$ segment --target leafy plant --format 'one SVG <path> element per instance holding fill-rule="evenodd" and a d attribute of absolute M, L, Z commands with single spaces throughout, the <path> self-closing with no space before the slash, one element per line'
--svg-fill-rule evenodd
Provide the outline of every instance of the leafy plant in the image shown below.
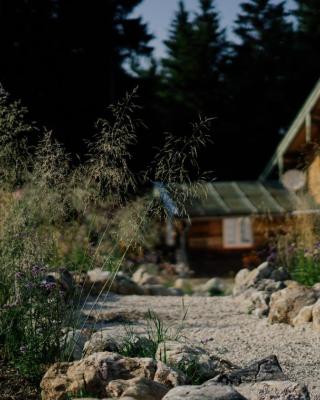
<path fill-rule="evenodd" d="M 164 343 L 164 349 L 166 341 L 180 341 L 182 338 L 182 331 L 188 310 L 182 301 L 182 317 L 179 325 L 167 325 L 157 313 L 149 309 L 145 316 L 146 327 L 144 332 L 139 335 L 133 330 L 131 325 L 124 325 L 125 333 L 119 351 L 120 354 L 131 357 L 148 357 L 155 358 L 159 344 Z M 160 358 L 165 362 L 166 354 L 162 354 Z"/>
<path fill-rule="evenodd" d="M 39 378 L 43 372 L 46 364 L 58 360 L 63 350 L 61 346 L 62 328 L 71 321 L 69 319 L 71 310 L 65 302 L 64 294 L 55 282 L 46 278 L 46 269 L 39 266 L 34 266 L 29 270 L 15 273 L 15 299 L 12 303 L 8 303 L 0 308 L 0 342 L 3 346 L 4 351 L 6 356 L 20 371 L 24 375 L 31 378 Z"/>
<path fill-rule="evenodd" d="M 45 131 L 34 147 L 29 147 L 26 135 L 33 132 L 33 125 L 25 123 L 26 111 L 19 103 L 11 103 L 6 95 L 0 93 L 0 151 L 1 181 L 0 206 L 0 346 L 4 347 L 7 359 L 15 363 L 23 374 L 34 377 L 39 376 L 45 364 L 58 360 L 70 358 L 74 348 L 68 348 L 69 356 L 65 354 L 63 346 L 63 328 L 81 327 L 85 325 L 94 310 L 98 310 L 102 293 L 107 295 L 116 276 L 128 254 L 152 247 L 156 239 L 153 223 L 162 219 L 165 214 L 161 199 L 155 198 L 149 189 L 152 183 L 160 180 L 179 209 L 183 209 L 186 199 L 198 194 L 197 185 L 193 185 L 188 175 L 190 169 L 194 168 L 195 176 L 200 172 L 196 160 L 199 150 L 209 138 L 209 120 L 204 119 L 193 125 L 190 137 L 179 140 L 167 134 L 165 145 L 152 165 L 139 172 L 133 172 L 130 168 L 131 149 L 134 145 L 141 122 L 134 118 L 136 89 L 111 108 L 112 120 L 99 119 L 96 125 L 97 133 L 93 142 L 88 144 L 88 159 L 76 168 L 70 161 L 70 157 L 49 131 Z M 57 271 L 62 263 L 80 276 L 85 271 L 97 267 L 111 271 L 110 279 L 104 284 L 84 319 L 80 315 L 91 293 L 91 288 L 84 297 L 85 278 L 77 299 L 63 297 L 56 281 L 46 283 L 44 274 Z M 149 311 L 146 317 L 147 324 L 146 337 L 150 346 L 132 347 L 130 336 L 122 352 L 154 355 L 159 343 L 179 337 L 179 330 L 174 334 L 155 313 Z M 38 266 L 46 266 L 44 270 L 34 270 Z M 15 164 L 10 156 L 12 150 L 15 158 Z"/>
<path fill-rule="evenodd" d="M 319 244 L 315 249 L 295 250 L 292 256 L 291 262 L 288 268 L 290 274 L 292 278 L 303 285 L 312 286 L 316 283 L 320 282 L 320 261 Z"/>
<path fill-rule="evenodd" d="M 184 373 L 188 379 L 188 382 L 193 385 L 199 385 L 203 383 L 207 380 L 207 376 L 203 375 L 199 369 L 199 365 L 196 359 L 196 358 L 193 359 L 188 361 L 188 363 L 184 362 L 180 362 L 175 366 L 176 368 Z"/>
<path fill-rule="evenodd" d="M 319 214 L 309 214 L 310 205 L 308 200 L 301 196 L 298 199 L 299 209 L 304 209 L 307 211 L 292 217 L 285 222 L 288 227 L 286 232 L 278 233 L 270 245 L 267 260 L 279 267 L 285 268 L 291 277 L 291 278 L 304 285 L 311 286 L 320 281 L 320 254 L 319 231 L 320 225 Z"/>

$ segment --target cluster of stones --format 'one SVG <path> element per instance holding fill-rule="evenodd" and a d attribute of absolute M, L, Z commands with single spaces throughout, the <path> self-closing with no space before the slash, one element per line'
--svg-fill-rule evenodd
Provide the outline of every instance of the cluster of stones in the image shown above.
<path fill-rule="evenodd" d="M 159 345 L 155 359 L 149 358 L 135 358 L 125 357 L 116 352 L 119 344 L 102 330 L 94 333 L 86 343 L 80 345 L 81 333 L 77 336 L 78 344 L 78 350 L 73 356 L 81 358 L 70 362 L 57 363 L 51 366 L 41 381 L 42 400 L 61 400 L 74 399 L 85 393 L 88 397 L 87 400 L 106 399 L 139 400 L 259 400 L 277 399 L 282 400 L 306 400 L 310 399 L 307 388 L 303 385 L 289 381 L 283 372 L 276 357 L 272 356 L 252 363 L 244 367 L 240 367 L 209 353 L 203 348 L 176 341 L 169 341 Z M 188 367 L 191 363 L 203 381 L 198 384 L 192 384 L 190 377 L 186 372 Z M 82 354 L 78 351 L 82 347 Z"/>
<path fill-rule="evenodd" d="M 286 323 L 295 326 L 300 326 L 306 324 L 310 324 L 315 330 L 320 331 L 320 285 L 317 284 L 312 287 L 306 287 L 294 281 L 290 280 L 288 274 L 281 268 L 276 268 L 266 262 L 255 269 L 251 271 L 244 269 L 239 272 L 236 277 L 233 292 L 236 301 L 243 310 L 254 314 L 260 317 L 267 316 L 270 323 Z"/>
<path fill-rule="evenodd" d="M 189 286 L 189 281 L 186 277 L 190 272 L 184 264 L 171 265 L 172 269 L 169 276 L 171 281 L 174 280 L 172 288 L 167 286 L 167 282 L 168 276 L 160 271 L 158 265 L 154 264 L 141 264 L 131 276 L 120 271 L 115 275 L 110 272 L 98 268 L 88 271 L 86 276 L 82 282 L 78 283 L 84 287 L 85 291 L 93 295 L 108 291 L 122 295 L 137 295 L 160 296 L 182 296 L 186 291 L 194 293 L 195 295 L 204 296 L 212 294 L 220 294 L 224 293 L 225 289 L 222 281 L 217 278 L 212 278 L 204 284 L 191 288 Z"/>
<path fill-rule="evenodd" d="M 131 277 L 128 275 L 120 271 L 115 275 L 108 271 L 104 271 L 98 268 L 88 271 L 87 275 L 81 285 L 83 285 L 85 290 L 89 292 L 93 295 L 97 295 L 102 291 L 106 292 L 110 291 L 117 294 L 124 295 L 137 295 L 172 296 L 176 296 L 183 295 L 182 290 L 174 288 L 169 288 L 165 286 L 162 278 L 157 273 L 156 266 L 152 264 L 146 264 L 139 267 Z"/>

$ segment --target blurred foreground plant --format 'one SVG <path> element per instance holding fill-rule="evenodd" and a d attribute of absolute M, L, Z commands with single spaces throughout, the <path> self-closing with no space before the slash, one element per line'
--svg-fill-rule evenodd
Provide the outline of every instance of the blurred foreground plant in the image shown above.
<path fill-rule="evenodd" d="M 33 266 L 32 268 L 15 274 L 15 300 L 0 307 L 0 342 L 3 346 L 5 356 L 14 363 L 15 367 L 24 375 L 31 378 L 39 378 L 43 373 L 48 363 L 59 361 L 63 353 L 63 342 L 61 341 L 62 329 L 71 322 L 73 311 L 71 305 L 66 303 L 65 294 L 54 280 L 46 280 L 47 269 L 39 266 Z"/>
<path fill-rule="evenodd" d="M 141 123 L 134 118 L 136 94 L 135 90 L 111 108 L 112 120 L 99 119 L 96 125 L 97 132 L 93 142 L 88 144 L 88 159 L 78 167 L 71 167 L 69 157 L 50 132 L 45 131 L 36 146 L 28 148 L 26 138 L 20 142 L 20 134 L 32 132 L 34 126 L 25 124 L 25 110 L 17 103 L 9 104 L 7 94 L 0 93 L 0 143 L 6 144 L 0 151 L 1 177 L 0 195 L 3 200 L 0 206 L 0 342 L 8 359 L 18 364 L 21 371 L 26 375 L 35 376 L 41 371 L 44 364 L 65 357 L 69 360 L 73 351 L 69 343 L 70 356 L 65 355 L 62 347 L 63 327 L 81 328 L 85 326 L 93 311 L 97 309 L 102 293 L 107 294 L 128 253 L 151 247 L 159 235 L 155 234 L 154 224 L 164 219 L 169 212 L 163 205 L 162 199 L 154 196 L 149 187 L 159 180 L 181 215 L 185 215 L 185 202 L 194 196 L 204 195 L 189 177 L 190 169 L 198 177 L 199 169 L 196 159 L 199 151 L 209 138 L 209 120 L 204 119 L 192 126 L 191 136 L 179 140 L 169 134 L 154 163 L 143 171 L 133 172 L 130 168 L 131 148 L 137 141 L 137 136 Z M 110 278 L 101 289 L 86 317 L 82 318 L 77 314 L 85 305 L 91 294 L 91 289 L 84 293 L 85 281 L 79 289 L 79 297 L 66 304 L 57 286 L 47 286 L 43 279 L 44 271 L 37 275 L 33 271 L 36 265 L 47 266 L 47 271 L 57 271 L 61 265 L 71 267 L 78 275 L 89 269 L 98 267 L 112 271 Z M 149 333 L 155 342 L 159 341 L 164 329 L 158 318 L 150 313 L 149 318 Z M 17 163 L 13 163 L 9 153 L 14 150 Z M 75 317 L 70 319 L 69 313 Z"/>

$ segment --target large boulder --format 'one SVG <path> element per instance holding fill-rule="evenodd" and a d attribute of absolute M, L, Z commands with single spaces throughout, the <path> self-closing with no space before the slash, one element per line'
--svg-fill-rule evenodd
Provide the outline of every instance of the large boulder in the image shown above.
<path fill-rule="evenodd" d="M 271 297 L 270 304 L 269 321 L 272 323 L 278 322 L 279 323 L 287 323 L 293 325 L 294 323 L 294 319 L 298 314 L 303 307 L 313 305 L 317 300 L 315 292 L 312 288 L 305 287 L 301 285 L 297 284 L 293 284 L 279 291 L 273 293 Z"/>
<path fill-rule="evenodd" d="M 192 369 L 197 377 L 197 381 L 203 382 L 218 375 L 231 370 L 236 367 L 228 361 L 214 356 L 209 353 L 201 347 L 191 346 L 187 344 L 176 341 L 169 341 L 160 344 L 157 349 L 156 358 L 175 368 L 185 371 Z"/>
<path fill-rule="evenodd" d="M 105 271 L 99 268 L 97 268 L 87 272 L 87 276 L 85 280 L 85 289 L 91 293 L 89 294 L 96 295 L 103 291 L 110 291 L 118 294 L 127 295 L 137 294 L 138 295 L 143 294 L 143 291 L 139 285 L 126 275 L 122 272 L 118 272 L 115 276 L 111 271 Z"/>
<path fill-rule="evenodd" d="M 266 381 L 257 383 L 240 385 L 236 390 L 249 400 L 310 400 L 310 398 L 307 387 L 304 385 L 289 381 Z"/>
<path fill-rule="evenodd" d="M 233 291 L 233 295 L 236 296 L 241 293 L 248 289 L 247 281 L 250 274 L 250 270 L 246 268 L 245 268 L 243 269 L 242 269 L 236 274 L 234 284 Z"/>
<path fill-rule="evenodd" d="M 115 353 L 103 352 L 101 353 L 96 353 L 88 357 L 81 360 L 69 363 L 57 363 L 50 367 L 44 376 L 40 384 L 42 391 L 42 398 L 48 400 L 62 400 L 67 399 L 68 393 L 72 394 L 76 394 L 82 391 L 88 392 L 99 397 L 107 397 L 107 386 L 112 380 L 119 379 L 131 379 L 137 377 L 144 377 L 152 380 L 156 371 L 156 361 L 146 358 L 125 358 Z"/>
<path fill-rule="evenodd" d="M 247 400 L 241 394 L 231 387 L 223 385 L 216 383 L 211 383 L 209 384 L 198 385 L 190 386 L 183 386 L 177 387 L 169 391 L 163 399 L 164 400 Z"/>
<path fill-rule="evenodd" d="M 313 308 L 314 306 L 312 305 L 310 306 L 306 306 L 302 307 L 298 313 L 292 320 L 292 325 L 295 326 L 295 327 L 304 325 L 312 321 Z"/>
<path fill-rule="evenodd" d="M 223 295 L 225 292 L 225 288 L 226 290 L 224 283 L 218 278 L 212 278 L 203 284 L 198 286 L 194 289 L 195 293 L 203 294 L 208 295 L 214 296 L 217 295 Z"/>
<path fill-rule="evenodd" d="M 288 275 L 286 271 L 282 268 L 276 268 L 268 262 L 264 262 L 259 266 L 251 271 L 247 269 L 243 269 L 238 272 L 235 278 L 235 282 L 233 290 L 233 295 L 236 296 L 251 288 L 254 288 L 258 290 L 265 290 L 269 292 L 272 292 L 276 290 L 279 290 L 277 285 L 274 285 L 274 282 L 283 282 L 288 279 Z M 263 281 L 267 280 L 267 282 Z"/>
<path fill-rule="evenodd" d="M 313 305 L 312 310 L 312 315 L 311 319 L 312 321 L 312 325 L 313 329 L 319 332 L 320 332 L 320 300 L 319 300 Z"/>
<path fill-rule="evenodd" d="M 143 377 L 140 377 L 127 380 L 114 380 L 109 383 L 107 389 L 108 394 L 113 398 L 119 398 L 128 397 L 137 400 L 161 400 L 166 394 L 169 390 L 169 388 L 162 384 Z"/>
<path fill-rule="evenodd" d="M 90 338 L 85 343 L 83 349 L 83 357 L 86 357 L 94 353 L 101 352 L 118 352 L 120 347 L 118 342 L 110 335 L 110 331 L 107 329 L 102 329 L 92 334 Z"/>
<path fill-rule="evenodd" d="M 165 394 L 164 386 L 168 390 L 178 384 L 186 382 L 185 378 L 183 374 L 150 358 L 134 358 L 124 357 L 118 354 L 109 352 L 99 352 L 78 361 L 72 362 L 57 363 L 51 366 L 42 379 L 40 386 L 42 390 L 42 398 L 46 400 L 67 400 L 72 396 L 85 391 L 98 398 L 109 397 L 121 386 L 126 388 L 123 392 L 124 395 L 136 399 L 144 400 L 144 397 L 136 397 L 144 390 L 146 394 L 150 388 L 150 394 L 154 388 L 163 389 L 161 393 Z M 125 381 L 132 380 L 127 384 L 113 385 L 112 381 Z M 140 387 L 135 390 L 133 387 L 135 383 Z M 157 383 L 156 385 L 146 382 L 148 380 Z M 135 382 L 133 378 L 139 378 Z M 132 388 L 127 392 L 128 387 Z"/>
<path fill-rule="evenodd" d="M 158 275 L 159 275 L 159 271 L 158 267 L 154 264 L 143 264 L 134 272 L 131 279 L 139 285 L 145 285 L 147 284 L 152 285 L 157 284 L 161 284 L 161 280 Z"/>
<path fill-rule="evenodd" d="M 164 363 L 160 361 L 157 362 L 157 367 L 156 372 L 154 377 L 154 381 L 161 383 L 170 388 L 186 384 L 188 379 L 186 375 L 181 371 L 177 369 L 171 367 Z"/>
<path fill-rule="evenodd" d="M 235 301 L 240 311 L 260 317 L 267 316 L 269 312 L 269 306 L 271 294 L 265 291 L 258 291 L 254 288 L 250 288 L 236 297 Z"/>

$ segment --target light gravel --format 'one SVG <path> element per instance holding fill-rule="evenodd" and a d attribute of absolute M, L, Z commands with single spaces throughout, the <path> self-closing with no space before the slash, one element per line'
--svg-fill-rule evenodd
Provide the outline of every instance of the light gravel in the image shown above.
<path fill-rule="evenodd" d="M 145 323 L 143 319 L 144 314 L 150 309 L 156 312 L 169 325 L 179 325 L 183 314 L 183 305 L 189 309 L 184 324 L 183 334 L 187 340 L 195 344 L 200 344 L 213 353 L 238 365 L 242 366 L 256 359 L 260 359 L 272 354 L 276 354 L 284 371 L 290 380 L 307 384 L 312 400 L 320 400 L 320 333 L 314 332 L 310 326 L 295 328 L 285 324 L 269 324 L 266 318 L 261 319 L 240 310 L 239 306 L 231 296 L 221 297 L 193 297 L 187 296 L 183 298 L 179 297 L 121 296 L 109 294 L 107 298 L 97 304 L 92 314 L 98 322 L 97 327 L 106 327 L 114 337 L 123 333 L 123 325 L 121 318 L 132 321 L 138 330 L 142 331 Z M 89 301 L 86 306 L 86 310 L 90 310 L 91 305 Z"/>

